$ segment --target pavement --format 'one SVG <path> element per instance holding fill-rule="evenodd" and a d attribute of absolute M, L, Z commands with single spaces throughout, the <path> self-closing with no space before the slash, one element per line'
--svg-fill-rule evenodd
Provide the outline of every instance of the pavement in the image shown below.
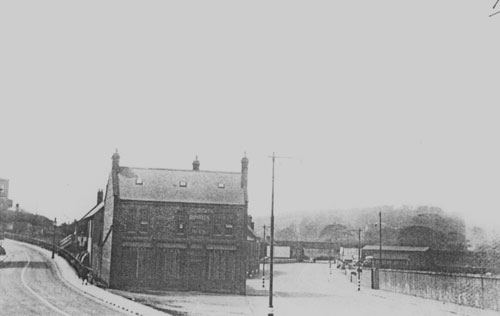
<path fill-rule="evenodd" d="M 0 293 L 6 293 L 0 296 L 0 315 L 104 315 L 164 316 L 168 314 L 117 295 L 93 285 L 83 285 L 75 271 L 63 258 L 56 255 L 54 259 L 51 259 L 51 252 L 47 250 L 28 244 L 6 239 L 3 244 L 8 254 L 0 259 Z"/>
<path fill-rule="evenodd" d="M 305 315 L 326 316 L 336 315 L 349 316 L 353 315 L 366 316 L 386 316 L 390 315 L 405 316 L 500 316 L 498 312 L 480 309 L 379 290 L 363 287 L 358 292 L 356 282 L 352 283 L 344 271 L 333 268 L 330 275 L 329 263 L 291 263 L 291 264 L 274 264 L 273 305 L 273 312 L 275 316 L 301 316 Z M 265 286 L 262 288 L 262 277 L 257 277 L 247 280 L 247 296 L 224 295 L 189 292 L 159 292 L 147 294 L 133 293 L 121 291 L 113 291 L 119 294 L 156 307 L 175 315 L 190 316 L 218 316 L 222 315 L 243 316 L 266 316 L 270 310 L 269 305 L 269 278 L 265 277 Z"/>

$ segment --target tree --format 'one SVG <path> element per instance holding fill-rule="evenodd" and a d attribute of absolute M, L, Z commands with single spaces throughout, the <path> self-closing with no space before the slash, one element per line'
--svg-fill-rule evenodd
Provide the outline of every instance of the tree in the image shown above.
<path fill-rule="evenodd" d="M 427 227 L 423 226 L 407 226 L 400 230 L 398 238 L 398 242 L 400 246 L 425 247 L 430 247 L 434 249 L 441 249 L 443 242 L 444 238 L 444 234 Z"/>
<path fill-rule="evenodd" d="M 316 241 L 317 237 L 318 237 L 319 225 L 312 221 L 307 219 L 308 218 L 303 218 L 299 226 L 299 236 L 300 240 L 305 241 Z"/>
<path fill-rule="evenodd" d="M 462 219 L 450 216 L 442 215 L 442 210 L 438 208 L 429 208 L 429 213 L 420 213 L 416 216 L 412 218 L 411 225 L 408 227 L 425 227 L 431 230 L 423 231 L 421 228 L 422 233 L 428 233 L 435 237 L 435 241 L 427 243 L 434 249 L 447 250 L 454 250 L 461 251 L 467 249 L 467 244 L 465 230 L 465 225 Z M 403 231 L 402 233 L 407 233 L 407 231 Z M 424 240 L 427 236 L 423 236 Z"/>
<path fill-rule="evenodd" d="M 292 224 L 287 227 L 276 232 L 275 237 L 276 240 L 287 241 L 294 241 L 298 240 L 298 236 L 297 229 L 295 224 Z"/>
<path fill-rule="evenodd" d="M 343 225 L 335 223 L 334 224 L 330 224 L 324 227 L 321 231 L 319 235 L 319 238 L 323 241 L 332 241 L 341 242 L 345 235 L 347 231 L 347 227 Z"/>

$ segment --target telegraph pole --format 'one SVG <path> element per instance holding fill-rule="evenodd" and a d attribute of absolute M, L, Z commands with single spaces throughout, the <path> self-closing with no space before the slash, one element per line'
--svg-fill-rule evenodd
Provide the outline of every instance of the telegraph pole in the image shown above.
<path fill-rule="evenodd" d="M 264 252 L 263 262 L 262 273 L 262 286 L 264 289 L 265 285 L 265 264 L 267 252 L 266 239 L 266 225 L 263 225 L 263 231 L 264 229 L 263 238 L 263 242 L 265 251 Z"/>
<path fill-rule="evenodd" d="M 273 155 L 268 157 L 272 159 L 272 181 L 271 214 L 270 240 L 270 267 L 269 298 L 269 311 L 268 316 L 274 316 L 273 303 L 273 271 L 274 249 L 274 197 L 275 175 L 275 162 L 276 158 L 281 159 L 292 159 L 292 157 L 276 156 L 273 151 Z"/>
<path fill-rule="evenodd" d="M 360 291 L 360 277 L 361 269 L 360 265 L 361 259 L 361 250 L 360 245 L 361 233 L 361 229 L 358 229 L 358 267 L 357 271 L 358 283 L 358 291 Z"/>
<path fill-rule="evenodd" d="M 52 259 L 54 259 L 55 248 L 56 248 L 55 240 L 56 230 L 57 220 L 55 217 L 54 221 L 53 238 L 53 242 L 52 255 Z"/>
<path fill-rule="evenodd" d="M 274 249 L 274 196 L 275 174 L 275 161 L 276 157 L 274 152 L 272 158 L 272 195 L 271 211 L 270 244 L 270 273 L 269 296 L 269 311 L 268 316 L 274 316 L 273 305 L 273 271 Z"/>
<path fill-rule="evenodd" d="M 382 218 L 381 211 L 379 211 L 379 263 L 380 261 L 379 265 L 380 269 L 382 266 Z"/>

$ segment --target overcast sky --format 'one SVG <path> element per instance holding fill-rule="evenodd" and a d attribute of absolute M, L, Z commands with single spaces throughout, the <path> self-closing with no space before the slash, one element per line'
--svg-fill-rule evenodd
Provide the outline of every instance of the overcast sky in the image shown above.
<path fill-rule="evenodd" d="M 204 170 L 240 171 L 240 161 L 246 150 L 249 160 L 250 213 L 257 217 L 269 214 L 271 202 L 271 153 L 295 158 L 279 160 L 276 166 L 276 212 L 282 214 L 294 211 L 400 205 L 432 205 L 463 214 L 469 222 L 500 223 L 500 162 L 499 137 L 500 15 L 490 17 L 494 0 L 359 1 L 345 0 L 340 1 L 133 1 L 5 1 L 0 4 L 0 120 L 1 131 L 0 178 L 10 178 L 10 197 L 24 209 L 66 222 L 78 219 L 95 204 L 97 189 L 105 187 L 111 166 L 111 156 L 117 147 L 124 166 L 190 169 L 197 154 Z"/>

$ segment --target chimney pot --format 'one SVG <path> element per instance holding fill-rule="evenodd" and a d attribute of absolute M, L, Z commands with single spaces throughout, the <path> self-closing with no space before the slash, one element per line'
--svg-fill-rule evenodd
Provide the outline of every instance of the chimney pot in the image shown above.
<path fill-rule="evenodd" d="M 103 200 L 103 190 L 98 190 L 97 197 L 97 204 L 100 204 Z"/>
<path fill-rule="evenodd" d="M 196 157 L 192 164 L 193 166 L 193 170 L 198 171 L 199 171 L 200 163 L 199 159 L 198 161 L 198 156 L 196 156 Z"/>

